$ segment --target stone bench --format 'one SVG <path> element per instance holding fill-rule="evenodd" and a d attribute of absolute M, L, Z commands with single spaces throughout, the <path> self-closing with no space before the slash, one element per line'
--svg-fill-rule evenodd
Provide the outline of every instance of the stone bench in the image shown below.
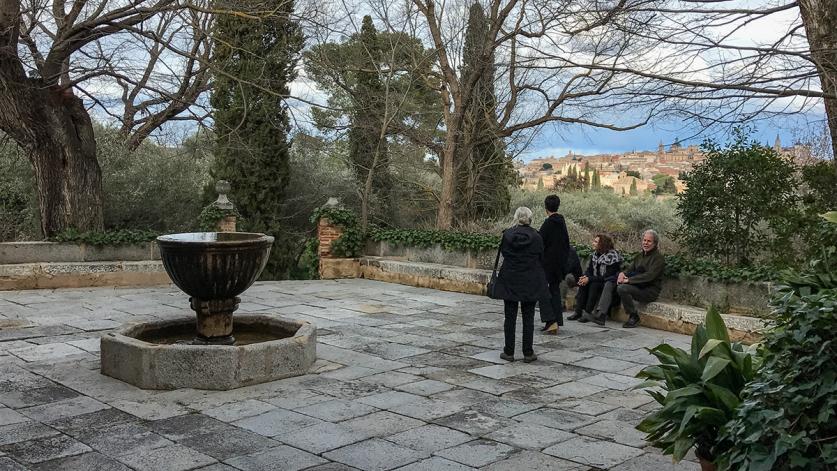
<path fill-rule="evenodd" d="M 0 265 L 0 290 L 15 290 L 94 287 L 109 286 L 148 286 L 163 285 L 171 282 L 160 260 L 144 260 L 140 261 L 65 262 L 19 263 Z"/>
<path fill-rule="evenodd" d="M 397 258 L 368 256 L 357 259 L 321 259 L 324 278 L 349 278 L 360 277 L 375 280 L 450 291 L 485 295 L 485 287 L 491 276 L 491 270 L 469 268 L 431 263 L 409 261 Z M 639 306 L 643 326 L 690 335 L 705 320 L 706 308 L 685 305 L 669 300 L 663 299 L 659 301 Z M 768 323 L 765 319 L 731 314 L 722 314 L 732 339 L 749 343 L 759 340 Z M 611 313 L 613 321 L 623 322 L 627 317 L 620 307 Z M 572 306 L 574 299 L 568 295 L 566 306 Z"/>

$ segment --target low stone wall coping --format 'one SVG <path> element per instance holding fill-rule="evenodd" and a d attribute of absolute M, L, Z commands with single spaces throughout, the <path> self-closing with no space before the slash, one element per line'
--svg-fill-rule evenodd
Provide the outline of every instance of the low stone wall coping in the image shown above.
<path fill-rule="evenodd" d="M 0 265 L 0 290 L 75 288 L 109 286 L 157 286 L 171 283 L 161 261 L 157 260 L 140 261 L 80 262 L 30 263 Z"/>
<path fill-rule="evenodd" d="M 770 311 L 768 300 L 773 288 L 772 283 L 760 282 L 732 282 L 716 281 L 705 277 L 689 275 L 683 275 L 664 279 L 662 297 L 679 303 L 707 308 L 713 305 L 724 311 L 759 317 L 769 317 Z M 493 267 L 496 251 L 456 251 L 446 250 L 439 245 L 428 247 L 415 247 L 390 243 L 385 241 L 377 242 L 371 241 L 366 244 L 365 253 L 371 258 L 397 259 L 404 262 L 440 264 L 465 268 L 489 270 Z"/>
<path fill-rule="evenodd" d="M 151 242 L 135 245 L 113 246 L 96 246 L 85 244 L 64 243 L 43 241 L 24 241 L 20 242 L 0 242 L 0 265 L 31 263 L 89 262 L 118 260 L 125 261 L 160 260 L 159 251 L 155 242 Z"/>

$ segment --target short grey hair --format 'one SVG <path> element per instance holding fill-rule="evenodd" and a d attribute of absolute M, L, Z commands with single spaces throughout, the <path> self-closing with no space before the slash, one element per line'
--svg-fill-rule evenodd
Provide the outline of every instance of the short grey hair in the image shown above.
<path fill-rule="evenodd" d="M 532 220 L 532 210 L 527 207 L 518 207 L 514 214 L 514 220 L 517 225 L 530 225 Z"/>
<path fill-rule="evenodd" d="M 650 234 L 653 238 L 655 247 L 659 247 L 659 237 L 658 232 L 652 229 L 648 229 L 643 232 L 643 236 L 646 234 Z"/>

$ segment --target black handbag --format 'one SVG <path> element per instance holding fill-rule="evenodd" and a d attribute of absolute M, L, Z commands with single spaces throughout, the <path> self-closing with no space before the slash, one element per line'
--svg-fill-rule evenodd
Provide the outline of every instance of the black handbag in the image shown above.
<path fill-rule="evenodd" d="M 501 250 L 502 242 L 500 247 L 498 247 L 497 253 L 491 277 L 486 287 L 486 292 L 487 296 L 493 299 L 499 299 L 496 292 L 497 291 L 498 271 L 498 267 Z"/>

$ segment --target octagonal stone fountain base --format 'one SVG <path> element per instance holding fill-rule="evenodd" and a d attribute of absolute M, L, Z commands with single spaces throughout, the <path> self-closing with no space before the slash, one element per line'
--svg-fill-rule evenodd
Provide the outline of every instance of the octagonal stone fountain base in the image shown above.
<path fill-rule="evenodd" d="M 237 341 L 235 345 L 188 345 L 195 334 L 195 317 L 131 325 L 118 332 L 109 334 L 101 338 L 101 373 L 145 389 L 169 390 L 183 388 L 227 390 L 307 373 L 316 359 L 316 328 L 311 323 L 281 318 L 256 315 L 235 315 L 233 329 Z"/>

